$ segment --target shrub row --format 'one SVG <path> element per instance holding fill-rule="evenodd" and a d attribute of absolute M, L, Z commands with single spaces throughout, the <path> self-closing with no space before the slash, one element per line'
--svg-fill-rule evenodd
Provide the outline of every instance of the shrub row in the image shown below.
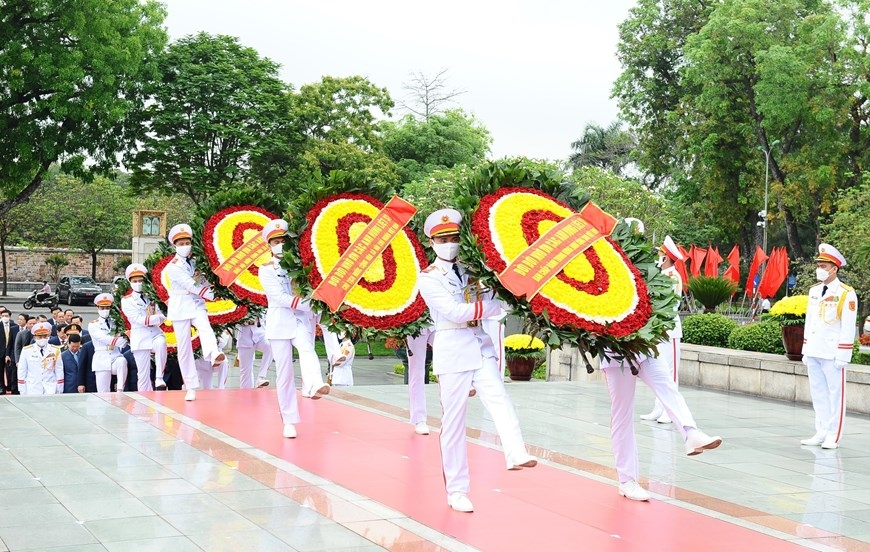
<path fill-rule="evenodd" d="M 682 341 L 686 343 L 776 354 L 785 354 L 781 336 L 781 326 L 773 321 L 763 321 L 741 326 L 734 321 L 720 314 L 709 313 L 690 316 L 683 320 L 683 336 Z"/>

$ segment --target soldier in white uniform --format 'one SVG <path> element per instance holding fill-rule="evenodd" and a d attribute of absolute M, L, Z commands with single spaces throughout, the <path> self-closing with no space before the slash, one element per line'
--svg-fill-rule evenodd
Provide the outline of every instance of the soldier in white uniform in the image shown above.
<path fill-rule="evenodd" d="M 238 359 L 240 374 L 239 387 L 243 389 L 257 387 L 266 387 L 270 384 L 267 375 L 268 368 L 273 358 L 272 349 L 265 335 L 264 319 L 258 318 L 239 327 L 236 344 L 238 353 Z M 260 351 L 262 355 L 258 376 L 255 384 L 253 378 L 253 370 L 255 355 L 255 351 Z"/>
<path fill-rule="evenodd" d="M 673 374 L 674 368 L 666 352 L 671 346 L 669 338 L 658 345 L 658 358 L 641 356 L 637 359 L 638 375 L 634 377 L 629 366 L 613 358 L 613 354 L 601 359 L 601 368 L 605 375 L 611 402 L 611 441 L 619 482 L 619 494 L 631 500 L 646 501 L 650 499 L 649 493 L 638 484 L 639 472 L 637 446 L 634 428 L 634 419 L 636 383 L 639 378 L 651 388 L 669 419 L 674 421 L 684 440 L 687 456 L 693 456 L 718 447 L 722 442 L 721 436 L 711 437 L 699 429 L 683 397 L 679 392 Z M 643 224 L 634 219 L 638 224 L 633 228 L 638 232 L 643 233 Z M 670 240 L 670 245 L 676 250 L 675 246 Z"/>
<path fill-rule="evenodd" d="M 434 327 L 428 327 L 423 329 L 418 337 L 410 337 L 406 339 L 407 346 L 408 374 L 408 386 L 410 421 L 414 426 L 415 432 L 420 435 L 428 435 L 430 431 L 427 421 L 428 419 L 425 392 L 425 388 L 427 347 L 432 343 L 434 336 Z"/>
<path fill-rule="evenodd" d="M 25 346 L 22 350 L 18 364 L 18 385 L 21 395 L 62 394 L 64 385 L 64 373 L 60 346 L 47 344 L 51 333 L 51 325 L 46 322 L 34 324 L 32 331 L 36 343 Z"/>
<path fill-rule="evenodd" d="M 168 236 L 169 241 L 175 246 L 176 255 L 164 269 L 169 280 L 169 296 L 167 317 L 172 323 L 177 342 L 177 352 L 178 362 L 186 390 L 185 400 L 192 401 L 197 397 L 195 392 L 200 386 L 193 354 L 191 331 L 191 326 L 196 328 L 200 341 L 202 357 L 214 365 L 218 365 L 226 359 L 225 355 L 218 347 L 214 332 L 209 322 L 205 301 L 214 299 L 214 294 L 209 284 L 200 278 L 191 257 L 192 231 L 188 224 L 178 224 L 171 229 Z"/>
<path fill-rule="evenodd" d="M 286 221 L 275 219 L 266 224 L 262 231 L 263 238 L 270 246 L 273 256 L 272 261 L 261 266 L 259 270 L 260 282 L 267 296 L 268 304 L 266 316 L 266 336 L 271 346 L 276 365 L 278 401 L 284 427 L 282 436 L 294 439 L 297 435 L 295 426 L 300 420 L 296 393 L 293 363 L 293 346 L 298 350 L 302 382 L 302 395 L 318 400 L 329 393 L 330 387 L 323 382 L 319 360 L 314 349 L 314 321 L 309 303 L 293 293 L 291 281 L 286 272 L 280 265 L 287 228 Z"/>
<path fill-rule="evenodd" d="M 225 389 L 229 371 L 229 364 L 226 358 L 218 364 L 214 364 L 202 358 L 197 358 L 195 362 L 202 390 L 203 389 L 214 389 L 214 377 L 217 373 L 217 389 Z M 218 346 L 221 351 L 224 351 L 231 341 L 231 336 L 226 330 L 218 336 Z"/>
<path fill-rule="evenodd" d="M 822 243 L 816 260 L 816 276 L 820 283 L 810 289 L 804 329 L 803 362 L 807 367 L 811 396 L 815 413 L 815 433 L 811 438 L 800 441 L 804 445 L 833 449 L 838 448 L 842 436 L 845 413 L 845 392 L 846 374 L 845 367 L 851 360 L 856 329 L 857 307 L 857 297 L 853 288 L 842 283 L 838 277 L 840 268 L 847 264 L 842 254 L 833 245 Z"/>
<path fill-rule="evenodd" d="M 658 356 L 665 364 L 672 375 L 674 383 L 678 388 L 680 359 L 680 349 L 682 333 L 681 320 L 677 311 L 674 317 L 675 325 L 674 329 L 668 332 L 669 339 L 657 345 Z M 683 284 L 682 279 L 675 265 L 676 261 L 685 260 L 684 256 L 670 236 L 666 236 L 660 250 L 659 262 L 663 273 L 673 279 L 675 295 L 682 296 Z M 655 420 L 659 423 L 668 424 L 672 422 L 662 405 L 660 400 L 656 398 L 654 408 L 650 413 L 639 416 L 644 420 Z M 641 224 L 639 231 L 643 231 L 642 222 L 636 221 Z M 679 305 L 675 308 L 678 312 Z"/>
<path fill-rule="evenodd" d="M 130 325 L 130 347 L 136 362 L 138 376 L 137 387 L 138 391 L 153 391 L 150 375 L 151 357 L 153 352 L 156 367 L 155 388 L 166 388 L 163 378 L 167 357 L 167 346 L 165 336 L 160 326 L 165 319 L 158 306 L 149 299 L 142 291 L 147 270 L 143 264 L 133 263 L 125 269 L 125 276 L 130 283 L 131 288 L 121 300 L 121 309 Z"/>
<path fill-rule="evenodd" d="M 436 261 L 420 274 L 419 289 L 430 311 L 434 324 L 433 369 L 439 378 L 442 409 L 442 425 L 440 438 L 442 461 L 449 506 L 457 511 L 472 512 L 473 506 L 467 495 L 470 487 L 466 439 L 466 414 L 470 388 L 474 387 L 493 419 L 504 450 L 507 468 L 512 470 L 535 466 L 538 461 L 527 453 L 515 410 L 505 389 L 503 374 L 498 372 L 498 354 L 490 337 L 481 326 L 481 320 L 503 314 L 500 301 L 478 298 L 478 285 L 468 281 L 463 266 L 458 262 L 460 213 L 452 208 L 433 212 L 425 221 L 424 230 L 437 256 Z"/>
<path fill-rule="evenodd" d="M 97 308 L 98 318 L 89 324 L 88 329 L 94 349 L 92 360 L 92 370 L 95 375 L 97 392 L 101 393 L 111 391 L 111 375 L 117 375 L 117 391 L 122 392 L 126 383 L 127 369 L 127 362 L 120 350 L 127 344 L 127 338 L 115 334 L 115 325 L 110 316 L 111 308 L 113 304 L 113 295 L 106 293 L 101 293 L 93 300 Z"/>

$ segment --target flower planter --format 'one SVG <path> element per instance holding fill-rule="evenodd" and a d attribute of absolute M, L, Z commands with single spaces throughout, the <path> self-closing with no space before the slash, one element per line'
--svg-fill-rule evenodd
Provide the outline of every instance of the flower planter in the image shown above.
<path fill-rule="evenodd" d="M 783 345 L 786 351 L 786 356 L 790 361 L 802 361 L 802 348 L 804 337 L 804 325 L 791 325 L 782 327 L 782 337 Z"/>
<path fill-rule="evenodd" d="M 507 366 L 509 373 L 510 379 L 514 381 L 530 381 L 535 367 L 537 363 L 537 359 L 533 358 L 517 357 L 507 357 Z"/>

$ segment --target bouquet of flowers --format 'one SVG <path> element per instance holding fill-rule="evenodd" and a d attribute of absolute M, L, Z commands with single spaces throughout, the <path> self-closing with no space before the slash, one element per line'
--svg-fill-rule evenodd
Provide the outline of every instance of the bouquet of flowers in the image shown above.
<path fill-rule="evenodd" d="M 505 338 L 504 345 L 506 358 L 526 358 L 541 359 L 545 345 L 544 342 L 536 337 L 526 334 L 513 334 Z"/>

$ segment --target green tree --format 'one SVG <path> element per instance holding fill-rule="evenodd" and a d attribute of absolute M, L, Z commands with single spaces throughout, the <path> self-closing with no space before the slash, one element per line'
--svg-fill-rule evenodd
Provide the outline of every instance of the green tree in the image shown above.
<path fill-rule="evenodd" d="M 162 24 L 165 17 L 163 5 L 154 0 L 81 0 L 74 2 L 58 0 L 0 2 L 0 119 L 0 216 L 27 199 L 40 186 L 51 164 L 62 160 L 68 169 L 80 168 L 85 157 L 99 170 L 116 165 L 116 154 L 129 146 L 140 130 L 129 115 L 143 104 L 143 84 L 156 76 L 156 56 L 165 46 L 167 38 Z"/>
<path fill-rule="evenodd" d="M 143 113 L 143 123 L 148 130 L 140 149 L 126 157 L 127 165 L 132 168 L 131 185 L 139 195 L 155 192 L 161 194 L 183 193 L 198 203 L 223 186 L 245 181 L 250 171 L 250 158 L 272 147 L 283 95 L 288 87 L 278 78 L 278 65 L 267 58 L 261 58 L 255 50 L 241 45 L 234 36 L 199 34 L 182 39 L 171 45 L 160 60 L 160 77 L 147 88 L 151 101 Z"/>
<path fill-rule="evenodd" d="M 27 204 L 28 224 L 26 236 L 30 241 L 43 244 L 78 249 L 90 254 L 92 263 L 92 277 L 96 278 L 97 254 L 105 248 L 129 248 L 131 243 L 132 225 L 132 211 L 136 201 L 128 195 L 128 188 L 103 177 L 86 180 L 62 173 L 43 185 Z"/>
<path fill-rule="evenodd" d="M 821 234 L 818 224 L 831 209 L 835 190 L 850 182 L 848 132 L 854 87 L 849 84 L 847 33 L 842 19 L 829 3 L 817 0 L 736 0 L 705 5 L 683 0 L 641 1 L 621 28 L 619 55 L 624 69 L 614 88 L 624 118 L 632 124 L 639 138 L 639 168 L 680 189 L 681 206 L 709 218 L 724 232 L 723 242 L 739 237 L 745 248 L 754 243 L 757 212 L 763 209 L 766 156 L 769 152 L 771 210 L 774 222 L 783 220 L 790 252 L 797 257 L 805 257 L 800 223 L 809 220 L 817 240 Z"/>
<path fill-rule="evenodd" d="M 617 175 L 622 175 L 623 170 L 631 161 L 631 155 L 636 146 L 635 139 L 631 133 L 621 128 L 622 124 L 619 120 L 605 128 L 594 123 L 587 124 L 581 138 L 571 143 L 571 148 L 576 151 L 569 158 L 569 163 L 575 168 L 588 167 L 586 166 L 608 169 Z"/>
<path fill-rule="evenodd" d="M 836 203 L 836 213 L 829 224 L 823 227 L 825 241 L 835 245 L 847 260 L 847 266 L 843 269 L 844 277 L 848 284 L 854 287 L 859 297 L 859 304 L 863 313 L 870 312 L 867 302 L 870 301 L 870 257 L 867 253 L 870 242 L 870 219 L 867 215 L 870 211 L 870 175 L 864 172 L 863 180 L 859 185 L 842 193 Z"/>
<path fill-rule="evenodd" d="M 423 232 L 425 220 L 432 212 L 444 208 L 453 208 L 455 204 L 454 198 L 456 189 L 459 183 L 469 178 L 473 169 L 466 165 L 458 165 L 448 169 L 436 169 L 421 179 L 405 184 L 401 190 L 401 197 L 414 205 L 417 209 L 413 225 L 423 243 L 429 243 Z"/>
<path fill-rule="evenodd" d="M 567 179 L 576 184 L 579 189 L 589 195 L 591 200 L 604 210 L 619 218 L 632 217 L 643 220 L 647 236 L 660 243 L 672 228 L 666 203 L 660 196 L 634 180 L 622 178 L 610 171 L 602 168 L 589 166 L 573 170 Z"/>
<path fill-rule="evenodd" d="M 340 170 L 352 175 L 355 180 L 381 182 L 393 187 L 398 181 L 393 163 L 383 152 L 382 140 L 376 123 L 380 117 L 387 115 L 394 104 L 387 90 L 376 86 L 363 77 L 355 76 L 342 78 L 326 76 L 316 83 L 303 85 L 298 92 L 287 92 L 281 103 L 280 114 L 274 140 L 269 148 L 259 152 L 252 161 L 255 176 L 263 186 L 290 196 L 305 186 L 322 184 L 331 171 Z"/>
<path fill-rule="evenodd" d="M 474 165 L 484 161 L 492 140 L 489 131 L 472 116 L 466 114 L 460 109 L 454 109 L 441 114 L 430 114 L 427 119 L 419 120 L 408 114 L 397 122 L 385 122 L 382 126 L 384 151 L 391 160 L 396 163 L 396 169 L 403 183 L 421 180 L 436 169 L 448 169 L 462 164 Z"/>

